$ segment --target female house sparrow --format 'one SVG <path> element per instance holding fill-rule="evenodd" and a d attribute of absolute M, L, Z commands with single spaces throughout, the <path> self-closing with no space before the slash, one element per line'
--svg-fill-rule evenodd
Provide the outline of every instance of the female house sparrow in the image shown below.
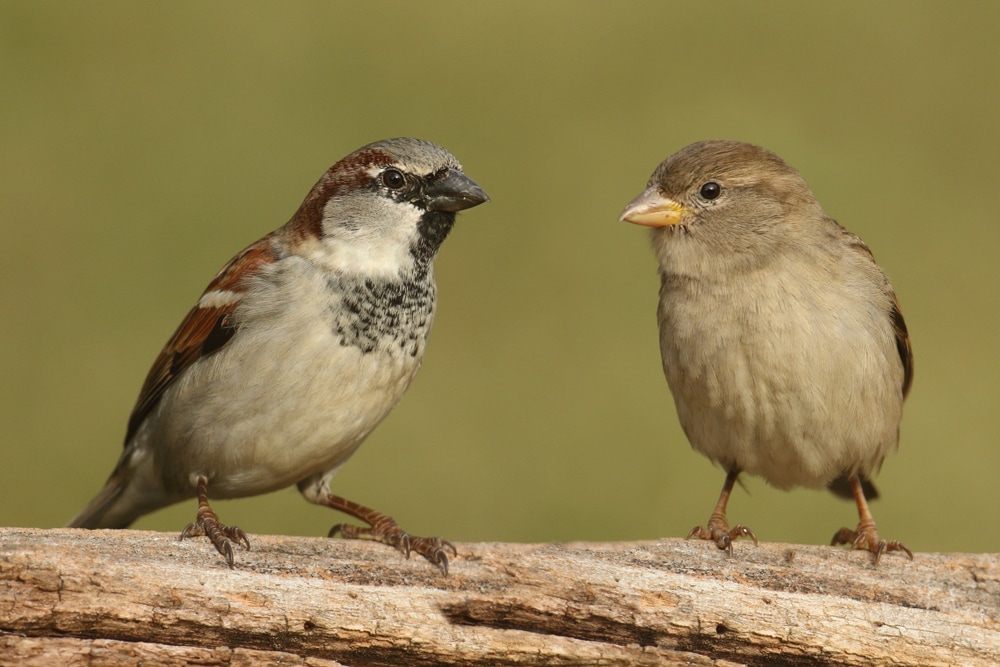
<path fill-rule="evenodd" d="M 696 527 L 689 535 L 713 541 L 731 553 L 733 538 L 755 535 L 742 524 L 730 529 L 725 518 L 728 498 L 740 471 L 760 476 L 779 489 L 828 486 L 839 494 L 853 494 L 861 518 L 856 530 L 840 529 L 832 542 L 870 550 L 876 563 L 885 551 L 909 551 L 901 542 L 881 540 L 866 502 L 865 490 L 874 491 L 868 479 L 897 445 L 903 402 L 912 382 L 913 358 L 906 327 L 891 285 L 864 242 L 824 213 L 802 177 L 775 154 L 754 145 L 730 141 L 704 141 L 687 146 L 658 165 L 644 192 L 627 205 L 619 219 L 652 228 L 652 245 L 658 260 L 661 283 L 658 316 L 663 366 L 682 426 L 693 448 L 725 467 L 727 479 L 707 527 Z"/>
<path fill-rule="evenodd" d="M 198 517 L 180 536 L 206 535 L 232 568 L 232 541 L 250 547 L 243 530 L 220 523 L 207 498 L 236 498 L 266 493 L 295 484 L 308 501 L 345 512 L 370 526 L 337 525 L 329 533 L 383 542 L 404 552 L 417 551 L 447 574 L 449 541 L 408 536 L 390 517 L 329 493 L 330 479 L 400 399 L 420 365 L 437 302 L 432 260 L 453 226 L 457 212 L 488 201 L 486 193 L 464 173 L 456 158 L 438 145 L 409 138 L 396 138 L 367 145 L 333 165 L 312 189 L 289 222 L 239 253 L 218 273 L 152 365 L 129 421 L 124 451 L 103 490 L 68 525 L 86 528 L 125 528 L 143 514 L 197 495 Z"/>

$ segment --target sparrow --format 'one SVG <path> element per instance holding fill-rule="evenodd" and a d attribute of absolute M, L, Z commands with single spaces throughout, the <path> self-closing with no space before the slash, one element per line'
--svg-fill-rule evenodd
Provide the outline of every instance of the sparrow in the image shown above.
<path fill-rule="evenodd" d="M 724 468 L 728 476 L 707 525 L 694 528 L 688 536 L 712 541 L 731 555 L 733 539 L 757 536 L 744 524 L 729 528 L 726 515 L 729 496 L 741 472 L 759 476 L 778 489 L 826 487 L 856 501 L 859 517 L 856 529 L 839 529 L 831 542 L 869 550 L 876 564 L 886 551 L 912 552 L 900 542 L 881 539 L 866 500 L 877 495 L 869 479 L 898 444 L 903 405 L 913 379 L 913 354 L 907 330 L 893 287 L 866 244 L 824 212 L 801 175 L 774 153 L 746 142 L 713 140 L 690 144 L 662 162 L 649 179 L 646 190 L 627 205 L 619 219 L 651 228 L 652 247 L 659 264 L 660 285 L 658 315 L 662 364 L 682 428 L 693 448 Z"/>
<path fill-rule="evenodd" d="M 328 485 L 339 469 L 400 400 L 420 366 L 437 304 L 432 261 L 455 223 L 456 213 L 490 200 L 484 190 L 465 174 L 456 158 L 441 146 L 411 138 L 394 138 L 370 144 L 338 161 L 322 176 L 287 223 L 237 254 L 213 279 L 152 364 L 128 422 L 123 452 L 105 486 L 68 526 L 84 528 L 124 528 L 146 513 L 196 496 L 198 500 L 196 519 L 183 530 L 180 537 L 206 536 L 232 568 L 234 543 L 251 548 L 245 531 L 220 522 L 208 500 L 260 495 L 295 484 L 307 501 L 343 512 L 368 525 L 337 524 L 329 533 L 386 543 L 407 555 L 414 550 L 447 574 L 448 554 L 458 555 L 448 540 L 408 536 L 391 517 L 332 494 Z"/>

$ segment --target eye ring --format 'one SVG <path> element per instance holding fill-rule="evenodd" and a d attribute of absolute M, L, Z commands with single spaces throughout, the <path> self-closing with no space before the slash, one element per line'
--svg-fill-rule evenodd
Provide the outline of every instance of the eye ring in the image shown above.
<path fill-rule="evenodd" d="M 405 177 L 399 170 L 390 168 L 385 170 L 380 176 L 380 179 L 383 185 L 388 188 L 394 190 L 399 190 L 405 185 Z"/>
<path fill-rule="evenodd" d="M 721 195 L 722 189 L 719 183 L 712 181 L 708 181 L 701 186 L 699 193 L 702 198 L 709 201 L 716 199 Z"/>

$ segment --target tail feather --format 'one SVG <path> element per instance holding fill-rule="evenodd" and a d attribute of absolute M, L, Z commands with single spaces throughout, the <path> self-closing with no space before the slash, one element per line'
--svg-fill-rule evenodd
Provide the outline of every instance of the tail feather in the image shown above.
<path fill-rule="evenodd" d="M 91 500 L 89 504 L 68 523 L 67 527 L 95 529 L 100 528 L 126 528 L 138 517 L 121 511 L 112 511 L 126 488 L 127 480 L 122 476 L 115 474 L 108 481 L 99 493 Z"/>
<path fill-rule="evenodd" d="M 67 527 L 119 529 L 126 528 L 143 515 L 166 506 L 180 499 L 171 497 L 164 493 L 158 479 L 147 474 L 148 470 L 141 465 L 143 457 L 136 461 L 132 451 L 127 451 L 105 485 L 86 507 L 71 520 Z"/>
<path fill-rule="evenodd" d="M 849 500 L 854 498 L 852 489 L 846 473 L 833 481 L 828 485 L 828 489 L 838 497 Z M 860 479 L 863 491 L 867 500 L 871 501 L 878 498 L 879 494 L 873 483 L 866 477 L 860 475 Z"/>

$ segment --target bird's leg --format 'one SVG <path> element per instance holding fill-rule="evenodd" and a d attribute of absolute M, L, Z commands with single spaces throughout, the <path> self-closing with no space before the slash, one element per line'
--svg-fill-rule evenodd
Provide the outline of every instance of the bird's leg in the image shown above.
<path fill-rule="evenodd" d="M 888 551 L 904 551 L 912 561 L 913 556 L 911 551 L 900 542 L 894 540 L 888 541 L 881 539 L 878 533 L 876 525 L 868 506 L 859 476 L 855 474 L 850 476 L 849 480 L 858 509 L 859 517 L 859 523 L 856 529 L 842 528 L 834 535 L 830 545 L 850 544 L 854 549 L 864 549 L 870 551 L 873 555 L 873 563 L 877 564 L 884 553 Z"/>
<path fill-rule="evenodd" d="M 201 475 L 197 481 L 198 508 L 195 522 L 188 524 L 182 532 L 179 539 L 183 540 L 188 537 L 207 536 L 220 554 L 224 556 L 230 568 L 234 568 L 234 558 L 231 542 L 241 544 L 249 551 L 250 544 L 247 536 L 243 530 L 236 526 L 229 526 L 221 523 L 209 504 L 207 494 L 208 479 Z"/>
<path fill-rule="evenodd" d="M 457 557 L 457 551 L 453 544 L 446 540 L 437 537 L 427 538 L 412 536 L 401 529 L 392 517 L 348 500 L 325 492 L 315 502 L 345 513 L 368 524 L 367 528 L 349 524 L 338 524 L 333 526 L 327 536 L 332 537 L 339 532 L 344 538 L 371 540 L 393 547 L 401 552 L 408 558 L 411 552 L 416 552 L 438 567 L 446 576 L 448 572 L 448 552 Z"/>
<path fill-rule="evenodd" d="M 739 524 L 730 529 L 726 518 L 727 505 L 731 493 L 739 474 L 739 470 L 733 470 L 728 473 L 716 506 L 710 517 L 706 527 L 697 526 L 689 533 L 688 538 L 696 537 L 700 539 L 714 541 L 719 549 L 727 551 L 730 556 L 732 555 L 732 541 L 740 537 L 750 537 L 756 546 L 758 542 L 753 532 L 746 526 Z"/>

